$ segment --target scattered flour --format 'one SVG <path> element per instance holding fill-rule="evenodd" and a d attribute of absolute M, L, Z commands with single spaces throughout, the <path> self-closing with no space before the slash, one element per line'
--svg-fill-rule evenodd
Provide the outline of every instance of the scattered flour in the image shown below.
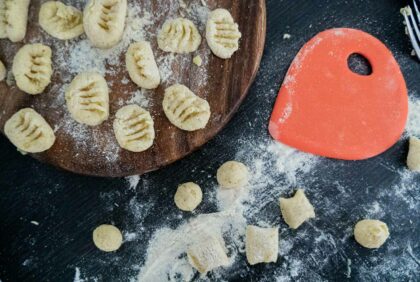
<path fill-rule="evenodd" d="M 140 180 L 140 176 L 138 175 L 132 175 L 134 176 L 130 176 L 125 178 L 126 180 L 129 184 L 129 189 L 136 189 L 138 185 Z"/>
<path fill-rule="evenodd" d="M 93 47 L 87 38 L 79 41 L 70 41 L 69 45 L 66 48 L 69 52 L 68 56 L 59 56 L 56 62 L 58 62 L 60 68 L 66 69 L 72 76 L 84 71 L 96 71 L 103 75 L 108 73 L 113 74 L 115 70 L 114 67 L 118 66 L 120 63 L 121 54 L 126 51 L 130 43 L 146 39 L 145 28 L 153 23 L 150 13 L 142 11 L 140 5 L 128 2 L 128 12 L 125 29 L 122 40 L 114 47 L 110 49 L 104 50 Z"/>
<path fill-rule="evenodd" d="M 74 281 L 72 282 L 84 282 L 84 279 L 81 278 L 81 275 L 80 268 L 78 267 L 75 268 L 75 272 Z"/>
<path fill-rule="evenodd" d="M 224 238 L 227 243 L 228 255 L 232 265 L 244 258 L 244 238 L 247 219 L 255 216 L 266 204 L 277 200 L 280 190 L 284 190 L 288 186 L 280 187 L 274 191 L 267 191 L 267 185 L 274 183 L 279 175 L 283 176 L 289 185 L 295 185 L 298 181 L 298 174 L 303 174 L 308 172 L 316 165 L 318 158 L 295 150 L 291 148 L 273 141 L 269 140 L 256 145 L 251 142 L 247 142 L 239 149 L 235 159 L 242 161 L 250 167 L 253 176 L 249 185 L 241 189 L 221 189 L 215 185 L 217 204 L 219 211 L 215 213 L 199 215 L 175 229 L 164 227 L 156 232 L 149 244 L 146 261 L 142 267 L 138 279 L 140 281 L 161 281 L 160 277 L 168 277 L 168 281 L 191 281 L 195 276 L 196 271 L 192 269 L 186 258 L 186 251 L 189 245 L 206 236 L 212 236 L 218 238 Z M 301 266 L 301 262 L 296 260 L 289 265 L 292 277 L 297 276 L 298 271 Z M 224 272 L 228 271 L 229 267 L 213 271 L 213 279 L 221 278 Z M 294 244 L 289 240 L 280 250 L 284 255 Z M 272 224 L 264 222 L 259 222 L 259 226 L 271 226 Z M 273 168 L 267 166 L 274 163 Z M 273 193 L 277 194 L 274 198 Z"/>

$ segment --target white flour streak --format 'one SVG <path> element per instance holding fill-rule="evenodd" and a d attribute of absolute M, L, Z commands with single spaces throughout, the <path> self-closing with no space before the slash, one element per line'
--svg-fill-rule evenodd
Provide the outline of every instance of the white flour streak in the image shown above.
<path fill-rule="evenodd" d="M 146 263 L 141 269 L 138 279 L 140 281 L 167 281 L 162 277 L 167 277 L 169 281 L 191 281 L 195 272 L 189 264 L 186 257 L 186 251 L 190 245 L 199 242 L 207 237 L 213 237 L 221 241 L 225 236 L 231 239 L 236 238 L 235 242 L 239 243 L 239 247 L 244 244 L 238 241 L 240 235 L 243 235 L 246 222 L 243 216 L 239 206 L 237 208 L 233 208 L 226 211 L 210 214 L 201 214 L 174 230 L 169 228 L 163 228 L 157 231 L 149 245 Z M 229 248 L 229 253 L 228 253 L 231 265 L 237 256 L 240 248 Z"/>
<path fill-rule="evenodd" d="M 138 175 L 132 175 L 134 176 L 130 176 L 125 178 L 126 180 L 129 184 L 129 189 L 136 189 L 140 180 L 140 176 Z"/>
<path fill-rule="evenodd" d="M 317 162 L 317 158 L 269 140 L 256 145 L 249 141 L 239 149 L 236 159 L 248 165 L 252 171 L 252 181 L 247 187 L 240 189 L 221 189 L 217 186 L 213 187 L 216 192 L 217 204 L 220 211 L 216 213 L 199 215 L 176 229 L 164 228 L 157 230 L 149 244 L 146 261 L 140 272 L 139 281 L 162 281 L 161 277 L 168 277 L 168 281 L 190 281 L 196 273 L 189 264 L 185 255 L 188 246 L 206 236 L 210 236 L 218 238 L 225 238 L 228 254 L 232 264 L 238 259 L 243 259 L 243 256 L 238 257 L 239 254 L 244 253 L 244 236 L 247 223 L 246 218 L 255 216 L 265 204 L 278 200 L 273 197 L 273 193 L 278 194 L 283 190 L 283 186 L 272 190 L 265 189 L 270 183 L 274 183 L 279 175 L 285 177 L 289 184 L 295 185 L 299 175 L 310 171 Z M 289 264 L 291 277 L 296 277 L 303 266 L 301 261 L 295 260 Z M 280 250 L 284 255 L 294 246 L 292 241 L 284 241 Z M 226 268 L 220 268 L 213 271 L 214 279 L 221 278 L 226 271 Z M 260 220 L 259 226 L 270 226 L 272 225 Z M 268 166 L 274 164 L 272 168 Z"/>
<path fill-rule="evenodd" d="M 79 267 L 76 267 L 75 270 L 74 282 L 84 282 L 83 278 L 82 280 L 81 277 L 81 273 Z"/>

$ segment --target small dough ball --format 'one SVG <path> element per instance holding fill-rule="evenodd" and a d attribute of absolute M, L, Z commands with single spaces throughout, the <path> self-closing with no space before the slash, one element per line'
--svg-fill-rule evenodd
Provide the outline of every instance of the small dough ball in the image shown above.
<path fill-rule="evenodd" d="M 7 72 L 7 71 L 3 63 L 3 62 L 0 61 L 0 81 L 2 81 L 6 78 Z"/>
<path fill-rule="evenodd" d="M 387 226 L 384 222 L 377 220 L 366 219 L 359 221 L 356 225 L 354 229 L 354 235 L 357 242 L 361 245 L 366 248 L 378 248 L 382 246 L 385 242 L 389 236 L 389 231 Z"/>
<path fill-rule="evenodd" d="M 413 171 L 420 172 L 420 139 L 419 139 L 415 137 L 410 137 L 409 146 L 409 150 L 407 158 L 407 165 L 409 169 Z"/>
<path fill-rule="evenodd" d="M 248 184 L 249 176 L 249 172 L 247 167 L 243 163 L 235 161 L 228 161 L 219 168 L 217 172 L 217 180 L 219 184 L 222 188 L 230 189 L 235 188 L 240 188 L 245 186 Z"/>
<path fill-rule="evenodd" d="M 288 224 L 291 229 L 296 229 L 302 224 L 306 221 L 311 218 L 315 218 L 315 212 L 313 207 L 305 195 L 303 189 L 298 189 L 294 196 L 291 198 L 280 198 L 279 202 L 281 211 L 284 221 Z"/>
<path fill-rule="evenodd" d="M 122 244 L 123 239 L 121 231 L 113 225 L 104 224 L 99 226 L 93 231 L 93 239 L 95 246 L 101 250 L 106 252 L 110 252 L 118 250 Z"/>
<path fill-rule="evenodd" d="M 201 203 L 202 199 L 202 192 L 200 187 L 196 184 L 192 182 L 188 182 L 183 184 L 179 186 L 175 195 L 174 200 L 176 205 L 180 210 L 187 211 L 192 211 Z"/>

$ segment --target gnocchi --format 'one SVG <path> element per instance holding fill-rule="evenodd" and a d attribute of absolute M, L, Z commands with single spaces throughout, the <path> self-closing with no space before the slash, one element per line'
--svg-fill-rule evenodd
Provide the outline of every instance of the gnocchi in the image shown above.
<path fill-rule="evenodd" d="M 248 168 L 242 163 L 235 161 L 228 161 L 221 166 L 217 171 L 217 180 L 219 184 L 222 188 L 231 189 L 244 187 L 248 184 L 249 174 Z"/>
<path fill-rule="evenodd" d="M 175 19 L 170 19 L 165 22 L 162 27 L 158 35 L 158 42 L 159 48 L 166 52 L 183 53 L 188 53 L 196 51 L 201 43 L 202 38 L 193 22 L 187 19 L 183 18 L 179 18 Z"/>
<path fill-rule="evenodd" d="M 154 89 L 158 87 L 160 83 L 160 75 L 158 67 L 155 60 L 151 46 L 149 42 L 141 41 L 143 42 L 134 43 L 130 45 L 126 54 L 126 64 L 129 75 L 132 80 L 140 87 L 147 89 Z"/>
<path fill-rule="evenodd" d="M 123 35 L 127 11 L 127 0 L 89 0 L 84 10 L 83 17 L 83 23 L 85 32 L 93 46 L 103 49 L 108 49 L 119 43 Z"/>
<path fill-rule="evenodd" d="M 209 237 L 211 238 L 207 238 L 201 242 L 193 245 L 188 249 L 187 256 L 190 264 L 200 272 L 204 274 L 214 269 L 222 266 L 226 266 L 230 263 L 226 253 L 223 245 L 220 241 L 213 237 Z"/>
<path fill-rule="evenodd" d="M 207 101 L 197 96 L 189 89 L 183 85 L 178 84 L 170 87 L 165 90 L 163 102 L 163 109 L 170 122 L 180 129 L 188 131 L 193 131 L 204 128 L 207 124 L 209 120 L 211 112 L 210 111 L 210 107 Z"/>
<path fill-rule="evenodd" d="M 82 12 L 72 6 L 68 6 L 58 1 L 50 1 L 43 4 L 40 9 L 39 16 L 39 24 L 46 32 L 52 36 L 61 40 L 68 40 L 79 36 L 84 33 L 83 22 L 83 16 Z"/>
<path fill-rule="evenodd" d="M 197 208 L 197 206 L 201 203 L 203 194 L 202 193 L 200 186 L 192 182 L 188 182 L 183 184 L 179 186 L 176 192 L 174 199 L 176 205 L 180 210 L 187 211 L 192 211 Z"/>
<path fill-rule="evenodd" d="M 420 172 L 420 139 L 419 139 L 415 137 L 411 137 L 409 143 L 409 152 L 407 158 L 407 165 L 410 170 Z"/>
<path fill-rule="evenodd" d="M 246 231 L 246 256 L 248 261 L 250 265 L 254 265 L 260 263 L 265 263 L 276 262 L 278 257 L 278 242 L 279 244 L 278 228 L 263 228 L 255 226 L 248 225 Z"/>
<path fill-rule="evenodd" d="M 298 189 L 294 196 L 294 197 L 288 199 L 282 198 L 279 199 L 280 204 L 281 212 L 285 222 L 291 227 L 289 228 L 296 229 L 307 220 L 315 217 L 315 213 L 313 207 L 305 195 L 303 189 Z"/>
<path fill-rule="evenodd" d="M 234 22 L 234 20 L 230 12 L 224 9 L 216 9 L 210 13 L 207 23 L 206 28 L 206 36 L 207 42 L 210 48 L 215 55 L 223 59 L 227 59 L 231 57 L 239 48 L 239 41 L 242 35 L 238 28 L 238 24 Z"/>
<path fill-rule="evenodd" d="M 389 231 L 387 226 L 384 222 L 377 220 L 366 219 L 359 221 L 356 225 L 354 229 L 354 235 L 357 242 L 361 245 L 366 248 L 378 248 L 382 246 L 385 242 L 389 236 Z"/>
<path fill-rule="evenodd" d="M 7 72 L 6 68 L 2 61 L 0 61 L 0 81 L 2 81 L 6 78 Z"/>
<path fill-rule="evenodd" d="M 18 88 L 27 93 L 34 95 L 42 93 L 50 83 L 53 70 L 52 69 L 52 64 L 51 60 L 52 54 L 50 47 L 40 44 L 26 44 L 17 53 L 14 58 L 12 71 L 16 81 Z"/>
<path fill-rule="evenodd" d="M 75 77 L 69 86 L 65 94 L 65 97 L 68 109 L 72 116 L 77 122 L 91 126 L 95 126 L 100 124 L 104 121 L 108 119 L 109 113 L 109 90 L 106 81 L 100 74 L 93 72 L 87 72 L 79 74 Z"/>
<path fill-rule="evenodd" d="M 96 247 L 101 250 L 105 252 L 112 252 L 118 250 L 121 246 L 123 242 L 123 237 L 121 232 L 117 227 L 108 224 L 104 224 L 97 227 L 93 232 L 93 241 Z"/>
<path fill-rule="evenodd" d="M 55 134 L 50 126 L 41 115 L 31 108 L 24 108 L 15 113 L 5 124 L 4 131 L 9 140 L 21 151 L 31 153 L 37 153 L 45 151 L 51 148 L 55 142 Z"/>
<path fill-rule="evenodd" d="M 23 40 L 26 34 L 28 14 L 30 0 L 0 0 L 0 38 L 7 38 L 13 42 L 17 42 Z"/>
<path fill-rule="evenodd" d="M 155 136 L 154 125 L 153 120 L 149 112 L 142 108 L 136 105 L 128 105 L 118 110 L 113 125 L 115 135 L 118 142 L 121 147 L 129 151 L 136 152 L 141 152 L 146 150 L 152 146 Z"/>

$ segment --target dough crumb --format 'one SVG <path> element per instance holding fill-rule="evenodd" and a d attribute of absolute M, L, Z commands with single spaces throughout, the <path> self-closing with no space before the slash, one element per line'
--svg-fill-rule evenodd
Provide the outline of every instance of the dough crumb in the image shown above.
<path fill-rule="evenodd" d="M 188 182 L 183 184 L 179 186 L 175 195 L 174 200 L 176 205 L 180 210 L 187 211 L 192 211 L 197 208 L 197 206 L 201 203 L 202 199 L 202 192 L 200 187 L 196 184 L 192 182 Z"/>
<path fill-rule="evenodd" d="M 198 66 L 202 66 L 202 59 L 198 54 L 195 58 L 194 56 L 193 63 Z"/>
<path fill-rule="evenodd" d="M 242 188 L 248 184 L 249 174 L 248 168 L 244 164 L 240 162 L 234 161 L 228 161 L 219 168 L 217 172 L 217 180 L 219 184 L 222 188 L 230 189 L 237 188 Z"/>
<path fill-rule="evenodd" d="M 118 250 L 122 244 L 123 239 L 121 231 L 113 225 L 104 224 L 99 226 L 93 231 L 93 241 L 96 247 L 101 250 L 106 252 L 110 252 Z"/>
<path fill-rule="evenodd" d="M 413 136 L 414 137 L 410 137 L 409 144 L 409 150 L 407 158 L 407 165 L 408 167 L 411 171 L 420 172 L 420 139 L 417 138 Z"/>
<path fill-rule="evenodd" d="M 290 39 L 291 37 L 291 35 L 287 33 L 286 32 L 283 36 L 283 39 Z"/>
<path fill-rule="evenodd" d="M 377 220 L 366 219 L 359 221 L 356 225 L 354 229 L 354 235 L 357 242 L 364 247 L 372 249 L 381 247 L 385 242 L 389 236 L 389 231 L 387 226 L 384 222 Z"/>

